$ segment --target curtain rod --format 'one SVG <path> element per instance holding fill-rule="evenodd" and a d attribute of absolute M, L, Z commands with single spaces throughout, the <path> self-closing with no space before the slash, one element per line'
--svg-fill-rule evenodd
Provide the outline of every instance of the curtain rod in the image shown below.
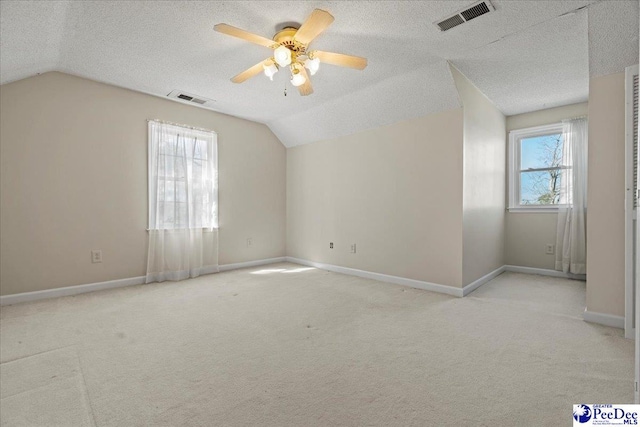
<path fill-rule="evenodd" d="M 588 115 L 580 115 L 582 116 L 578 116 L 564 119 L 561 121 L 568 121 L 580 119 L 588 119 Z"/>
<path fill-rule="evenodd" d="M 147 119 L 147 122 L 154 122 L 176 126 L 177 126 L 194 130 L 196 130 L 210 133 L 217 134 L 215 131 L 208 129 L 196 127 L 184 124 L 177 123 L 156 119 Z"/>

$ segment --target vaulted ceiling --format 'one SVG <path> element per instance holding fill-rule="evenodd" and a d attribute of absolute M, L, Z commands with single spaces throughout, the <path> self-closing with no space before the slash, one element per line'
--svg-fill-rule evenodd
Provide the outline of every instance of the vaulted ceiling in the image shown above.
<path fill-rule="evenodd" d="M 0 84 L 55 70 L 161 96 L 177 89 L 215 100 L 213 110 L 266 123 L 287 147 L 332 138 L 460 106 L 447 62 L 452 62 L 507 115 L 588 100 L 589 77 L 623 71 L 624 67 L 638 62 L 638 1 L 491 1 L 497 10 L 443 33 L 432 23 L 470 5 L 472 1 L 426 1 L 368 2 L 348 1 L 249 2 L 46 1 L 4 1 L 0 3 Z M 369 65 L 363 72 L 324 64 L 313 78 L 315 94 L 301 98 L 289 83 L 285 72 L 276 73 L 273 83 L 261 74 L 240 85 L 230 82 L 230 77 L 269 56 L 271 50 L 214 32 L 213 25 L 224 22 L 270 38 L 284 22 L 303 22 L 315 7 L 324 9 L 335 15 L 335 22 L 311 44 L 313 48 L 368 57 Z"/>

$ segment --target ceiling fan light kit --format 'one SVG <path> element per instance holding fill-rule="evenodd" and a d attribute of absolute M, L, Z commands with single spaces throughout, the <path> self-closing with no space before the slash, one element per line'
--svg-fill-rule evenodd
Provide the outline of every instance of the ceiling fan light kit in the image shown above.
<path fill-rule="evenodd" d="M 292 59 L 291 50 L 281 44 L 274 52 L 274 57 L 279 66 L 284 67 L 292 63 Z"/>
<path fill-rule="evenodd" d="M 310 58 L 310 57 L 305 60 L 304 65 L 309 71 L 311 75 L 315 75 L 319 68 L 320 62 L 321 61 L 317 58 Z"/>
<path fill-rule="evenodd" d="M 264 73 L 267 77 L 269 77 L 272 82 L 273 80 L 273 76 L 278 72 L 278 68 L 274 62 L 269 60 L 263 63 L 263 67 Z"/>
<path fill-rule="evenodd" d="M 298 87 L 305 83 L 307 79 L 304 76 L 296 67 L 292 67 L 291 74 L 292 72 L 291 81 L 292 85 L 296 87 Z"/>
<path fill-rule="evenodd" d="M 300 28 L 286 27 L 277 33 L 272 40 L 223 23 L 218 24 L 214 27 L 216 31 L 248 41 L 269 48 L 273 50 L 273 57 L 266 59 L 230 79 L 235 83 L 241 83 L 263 71 L 266 76 L 272 80 L 279 68 L 289 66 L 291 73 L 291 84 L 297 88 L 302 96 L 310 95 L 313 91 L 310 80 L 309 75 L 315 75 L 318 70 L 321 62 L 362 70 L 367 66 L 366 58 L 329 52 L 308 50 L 309 44 L 335 20 L 331 14 L 323 10 L 315 9 L 310 16 Z"/>

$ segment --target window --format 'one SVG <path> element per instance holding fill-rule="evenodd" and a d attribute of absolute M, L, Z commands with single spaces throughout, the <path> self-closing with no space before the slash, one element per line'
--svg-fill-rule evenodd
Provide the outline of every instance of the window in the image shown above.
<path fill-rule="evenodd" d="M 561 191 L 563 178 L 565 180 L 571 168 L 563 159 L 563 123 L 556 124 L 518 130 L 510 132 L 509 152 L 510 157 L 509 196 L 509 210 L 520 211 L 552 211 L 561 206 L 565 206 L 571 203 L 570 194 L 565 194 Z"/>
<path fill-rule="evenodd" d="M 215 133 L 188 128 L 154 121 L 149 121 L 149 229 L 155 230 L 199 228 L 217 228 L 217 145 Z"/>

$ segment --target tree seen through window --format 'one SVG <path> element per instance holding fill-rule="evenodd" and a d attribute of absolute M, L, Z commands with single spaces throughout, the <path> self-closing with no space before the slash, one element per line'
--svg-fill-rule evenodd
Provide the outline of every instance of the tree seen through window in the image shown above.
<path fill-rule="evenodd" d="M 560 188 L 562 176 L 562 170 L 567 168 L 562 165 L 563 141 L 561 133 L 537 136 L 528 138 L 521 138 L 520 143 L 520 205 L 556 205 L 560 203 Z"/>

